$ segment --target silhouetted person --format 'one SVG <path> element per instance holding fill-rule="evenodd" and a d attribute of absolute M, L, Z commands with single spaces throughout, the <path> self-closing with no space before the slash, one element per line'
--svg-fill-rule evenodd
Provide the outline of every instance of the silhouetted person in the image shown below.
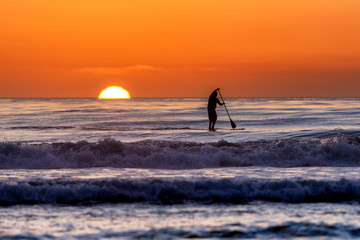
<path fill-rule="evenodd" d="M 223 103 L 221 103 L 217 97 L 217 91 L 221 89 L 218 88 L 217 89 L 213 91 L 213 92 L 210 96 L 208 102 L 207 110 L 208 110 L 209 125 L 209 129 L 210 131 L 214 131 L 215 130 L 214 127 L 217 119 L 216 108 L 216 104 L 223 105 L 225 104 Z"/>

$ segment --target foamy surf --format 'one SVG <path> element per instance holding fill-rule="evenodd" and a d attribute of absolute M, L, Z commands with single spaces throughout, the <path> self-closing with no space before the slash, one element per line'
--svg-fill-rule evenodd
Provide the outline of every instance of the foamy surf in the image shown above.
<path fill-rule="evenodd" d="M 0 103 L 0 209 L 1 226 L 1 238 L 12 239 L 108 239 L 159 238 L 166 239 L 189 238 L 259 238 L 263 239 L 294 238 L 322 238 L 341 239 L 358 238 L 360 234 L 360 200 L 359 158 L 360 114 L 359 99 L 225 99 L 237 128 L 232 130 L 225 109 L 218 107 L 217 132 L 209 132 L 206 107 L 207 99 L 132 99 L 128 101 L 100 101 L 96 99 L 3 99 Z"/>
<path fill-rule="evenodd" d="M 33 144 L 4 142 L 0 144 L 0 169 L 47 169 L 70 168 L 108 167 L 119 168 L 142 168 L 165 169 L 191 169 L 252 166 L 291 167 L 316 166 L 336 166 L 341 167 L 360 166 L 360 138 L 340 136 L 331 138 L 315 140 L 304 140 L 296 139 L 252 141 L 236 143 L 228 142 L 223 140 L 215 143 L 204 143 L 169 141 L 159 141 L 151 140 L 128 143 L 110 139 L 105 139 L 94 143 L 83 141 L 72 143 Z"/>

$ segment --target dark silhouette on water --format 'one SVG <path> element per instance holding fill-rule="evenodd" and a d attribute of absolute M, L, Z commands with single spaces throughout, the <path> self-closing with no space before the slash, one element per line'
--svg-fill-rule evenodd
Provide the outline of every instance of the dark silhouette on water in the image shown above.
<path fill-rule="evenodd" d="M 217 88 L 217 89 L 213 91 L 213 92 L 210 96 L 208 102 L 207 110 L 208 110 L 209 125 L 209 129 L 210 131 L 214 131 L 215 130 L 214 127 L 217 119 L 216 108 L 216 104 L 223 105 L 224 105 L 224 101 L 222 104 L 217 97 L 217 91 L 221 89 Z"/>

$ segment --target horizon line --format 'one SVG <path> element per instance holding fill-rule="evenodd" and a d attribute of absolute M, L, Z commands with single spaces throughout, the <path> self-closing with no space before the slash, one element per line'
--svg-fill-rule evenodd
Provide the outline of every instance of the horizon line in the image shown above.
<path fill-rule="evenodd" d="M 177 99 L 184 98 L 182 99 L 201 98 L 209 98 L 207 97 L 133 97 L 125 99 L 126 98 L 100 99 L 97 97 L 0 97 L 0 99 L 95 99 L 108 101 L 109 100 L 121 100 L 142 99 L 167 99 L 172 98 Z M 332 96 L 326 97 L 309 97 L 311 96 L 303 97 L 298 97 L 300 96 L 294 97 L 268 97 L 259 96 L 255 97 L 223 97 L 226 98 L 241 98 L 245 99 L 254 98 L 258 98 L 287 99 L 311 99 L 315 98 L 320 99 L 331 99 L 335 98 L 344 99 L 350 99 L 359 98 L 360 100 L 360 96 L 337 97 Z"/>

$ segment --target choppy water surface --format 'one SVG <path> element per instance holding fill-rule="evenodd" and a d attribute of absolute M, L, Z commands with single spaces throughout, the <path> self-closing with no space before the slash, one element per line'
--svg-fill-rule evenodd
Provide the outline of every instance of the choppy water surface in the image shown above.
<path fill-rule="evenodd" d="M 0 217 L 7 220 L 2 222 L 2 235 L 16 239 L 51 239 L 55 238 L 62 239 L 149 239 L 158 238 L 162 239 L 207 238 L 281 239 L 317 239 L 321 238 L 330 239 L 340 239 L 359 238 L 360 234 L 359 217 L 359 206 L 347 204 L 311 203 L 305 204 L 263 203 L 253 203 L 242 205 L 164 205 L 124 204 L 108 204 L 93 206 L 64 206 L 56 207 L 48 205 L 28 206 L 15 206 L 7 208 L 0 208 Z"/>
<path fill-rule="evenodd" d="M 345 131 L 352 135 L 360 132 L 360 99 L 245 99 L 239 98 L 225 99 L 232 118 L 237 125 L 236 129 L 231 129 L 229 120 L 223 107 L 218 107 L 218 121 L 216 125 L 217 132 L 207 132 L 208 123 L 206 107 L 208 99 L 190 99 L 140 99 L 118 100 L 78 99 L 0 99 L 0 131 L 2 139 L 8 141 L 45 142 L 56 142 L 88 140 L 94 142 L 105 137 L 127 142 L 140 141 L 145 139 L 179 141 L 212 142 L 223 140 L 233 142 L 266 139 L 278 139 L 300 137 L 324 137 L 333 135 L 340 131 Z"/>
<path fill-rule="evenodd" d="M 225 99 L 232 118 L 238 126 L 232 130 L 224 108 L 218 107 L 217 132 L 207 132 L 207 99 L 141 99 L 119 100 L 77 99 L 0 99 L 0 196 L 0 239 L 82 239 L 155 238 L 175 239 L 180 238 L 249 238 L 286 239 L 290 238 L 329 239 L 360 238 L 360 105 L 360 99 Z"/>

